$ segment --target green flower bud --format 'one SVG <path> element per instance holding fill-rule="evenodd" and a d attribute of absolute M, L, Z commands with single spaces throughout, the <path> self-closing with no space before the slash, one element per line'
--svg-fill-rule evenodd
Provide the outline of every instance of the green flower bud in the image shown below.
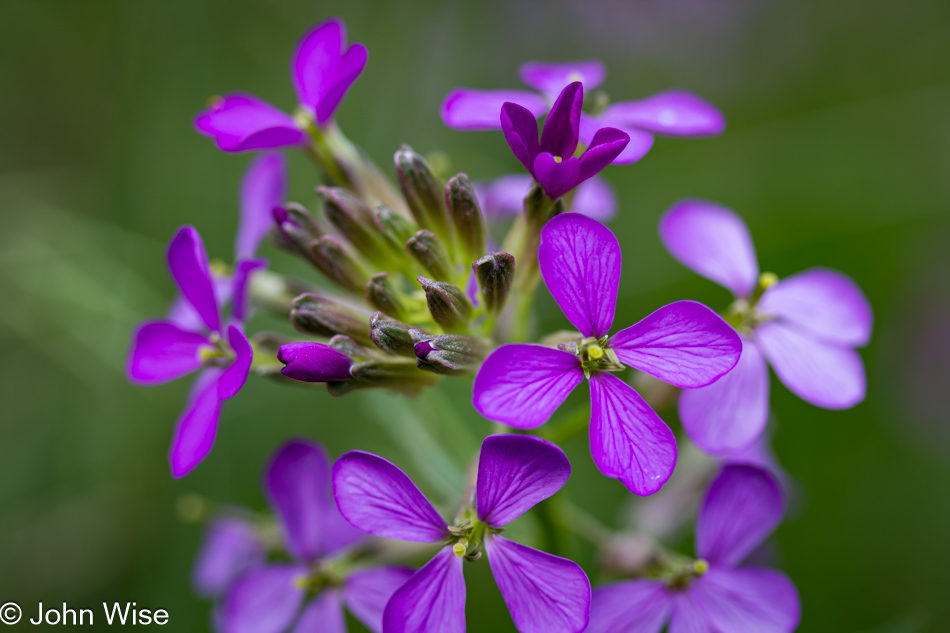
<path fill-rule="evenodd" d="M 407 145 L 403 145 L 395 155 L 395 164 L 402 192 L 413 216 L 421 227 L 432 231 L 447 241 L 451 241 L 451 237 L 444 197 L 444 185 L 424 158 Z"/>
<path fill-rule="evenodd" d="M 375 273 L 370 279 L 366 287 L 366 299 L 368 303 L 381 312 L 396 319 L 405 320 L 407 313 L 401 294 L 392 283 L 389 273 Z"/>
<path fill-rule="evenodd" d="M 473 262 L 486 253 L 486 248 L 484 228 L 484 218 L 476 197 L 473 185 L 466 174 L 458 174 L 449 180 L 445 192 L 446 204 L 458 238 L 464 263 Z"/>
<path fill-rule="evenodd" d="M 414 357 L 414 341 L 410 333 L 410 326 L 386 315 L 381 312 L 376 312 L 370 319 L 370 337 L 377 347 L 386 352 L 391 354 L 410 357 Z"/>
<path fill-rule="evenodd" d="M 515 273 L 515 260 L 512 255 L 502 252 L 495 252 L 480 258 L 471 267 L 477 278 L 483 301 L 486 308 L 490 313 L 499 313 L 503 308 L 513 281 Z"/>
<path fill-rule="evenodd" d="M 455 278 L 454 266 L 444 245 L 431 231 L 423 229 L 417 232 L 415 236 L 406 241 L 405 249 L 428 273 L 438 280 L 449 281 Z"/>
<path fill-rule="evenodd" d="M 345 289 L 357 293 L 362 294 L 368 280 L 368 276 L 337 239 L 329 236 L 325 236 L 310 244 L 310 259 L 314 264 L 326 277 Z"/>
<path fill-rule="evenodd" d="M 478 367 L 489 351 L 488 346 L 481 340 L 470 336 L 459 334 L 451 334 L 435 336 L 429 335 L 417 329 L 411 329 L 409 333 L 413 341 L 417 367 L 424 370 L 443 375 L 459 375 L 473 372 Z"/>
<path fill-rule="evenodd" d="M 372 209 L 351 193 L 341 188 L 319 187 L 315 190 L 323 201 L 325 213 L 328 219 L 350 243 L 370 261 L 381 267 L 388 267 L 392 262 L 393 249 L 386 237 L 379 232 L 375 223 L 375 215 Z"/>
<path fill-rule="evenodd" d="M 331 337 L 339 334 L 343 334 L 361 342 L 370 343 L 366 316 L 362 315 L 339 303 L 309 293 L 298 296 L 294 301 L 290 314 L 291 322 L 298 331 L 318 336 Z"/>
<path fill-rule="evenodd" d="M 432 280 L 420 275 L 418 280 L 422 285 L 426 295 L 428 309 L 434 321 L 446 332 L 458 332 L 466 329 L 473 313 L 473 306 L 461 289 L 454 285 L 448 283 Z"/>

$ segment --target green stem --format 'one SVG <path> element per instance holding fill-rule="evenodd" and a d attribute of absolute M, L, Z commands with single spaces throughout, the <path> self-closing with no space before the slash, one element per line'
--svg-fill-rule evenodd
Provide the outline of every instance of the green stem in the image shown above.
<path fill-rule="evenodd" d="M 573 558 L 573 547 L 562 519 L 559 498 L 555 496 L 542 501 L 533 507 L 533 511 L 539 523 L 540 533 L 541 549 L 555 555 L 567 558 Z"/>
<path fill-rule="evenodd" d="M 589 407 L 585 405 L 574 410 L 562 421 L 557 425 L 541 434 L 544 438 L 560 446 L 562 446 L 588 429 L 590 417 L 590 411 Z"/>

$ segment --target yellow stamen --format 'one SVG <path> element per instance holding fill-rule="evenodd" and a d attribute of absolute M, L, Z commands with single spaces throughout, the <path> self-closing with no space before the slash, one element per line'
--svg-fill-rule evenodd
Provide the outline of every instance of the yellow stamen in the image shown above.
<path fill-rule="evenodd" d="M 587 353 L 590 358 L 594 360 L 598 360 L 604 357 L 604 351 L 599 347 L 593 346 L 588 348 Z"/>
<path fill-rule="evenodd" d="M 779 277 L 775 273 L 769 272 L 764 272 L 760 275 L 759 282 L 759 286 L 765 290 L 779 281 Z"/>
<path fill-rule="evenodd" d="M 701 559 L 695 561 L 693 565 L 695 573 L 701 576 L 705 574 L 709 570 L 709 565 L 707 561 Z"/>
<path fill-rule="evenodd" d="M 556 163 L 561 163 L 563 159 L 559 156 L 554 156 L 554 159 Z"/>
<path fill-rule="evenodd" d="M 294 584 L 297 588 L 302 589 L 307 589 L 309 585 L 309 576 L 302 574 L 294 579 Z"/>
<path fill-rule="evenodd" d="M 453 547 L 453 553 L 458 557 L 464 557 L 466 553 L 468 545 L 468 540 L 462 537 Z"/>

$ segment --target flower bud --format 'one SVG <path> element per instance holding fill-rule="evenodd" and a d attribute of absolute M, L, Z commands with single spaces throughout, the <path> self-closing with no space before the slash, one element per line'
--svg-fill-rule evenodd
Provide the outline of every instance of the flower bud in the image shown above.
<path fill-rule="evenodd" d="M 407 311 L 405 307 L 401 296 L 392 283 L 388 273 L 382 272 L 373 275 L 367 285 L 365 294 L 367 302 L 375 308 L 385 314 L 399 320 L 405 320 Z"/>
<path fill-rule="evenodd" d="M 417 232 L 415 236 L 406 241 L 405 249 L 425 270 L 437 280 L 446 281 L 452 280 L 455 276 L 453 272 L 454 267 L 443 243 L 430 231 L 424 229 Z"/>
<path fill-rule="evenodd" d="M 443 375 L 459 375 L 473 372 L 479 365 L 489 351 L 487 346 L 479 339 L 470 336 L 458 334 L 451 334 L 436 336 L 429 335 L 417 329 L 411 329 L 409 333 L 413 341 L 417 367 L 424 370 Z"/>
<path fill-rule="evenodd" d="M 363 346 L 351 338 L 345 335 L 335 335 L 329 341 L 329 346 L 345 354 L 356 362 L 362 361 L 377 357 L 378 354 Z"/>
<path fill-rule="evenodd" d="M 377 229 L 375 222 L 375 215 L 371 208 L 351 193 L 343 189 L 334 187 L 318 187 L 316 191 L 323 201 L 325 213 L 328 219 L 353 246 L 375 264 L 386 268 L 391 262 L 393 249 L 389 242 Z"/>
<path fill-rule="evenodd" d="M 390 242 L 398 247 L 402 247 L 416 232 L 418 228 L 412 221 L 383 204 L 379 204 L 375 214 L 375 222 L 377 227 L 390 241 Z"/>
<path fill-rule="evenodd" d="M 515 270 L 515 260 L 512 255 L 502 252 L 495 252 L 480 258 L 472 265 L 472 269 L 476 276 L 485 308 L 491 313 L 499 313 L 503 308 L 514 278 Z"/>
<path fill-rule="evenodd" d="M 473 262 L 486 253 L 486 247 L 484 229 L 484 218 L 475 194 L 474 187 L 466 174 L 458 174 L 449 180 L 445 192 L 446 204 L 458 238 L 464 263 Z"/>
<path fill-rule="evenodd" d="M 286 377 L 305 382 L 330 382 L 350 379 L 352 361 L 347 355 L 328 345 L 311 342 L 298 342 L 281 346 L 278 352 L 278 360 L 286 366 L 280 372 Z"/>
<path fill-rule="evenodd" d="M 325 236 L 311 243 L 309 251 L 311 261 L 328 278 L 343 288 L 356 293 L 362 293 L 366 285 L 368 277 L 359 265 L 335 237 Z"/>
<path fill-rule="evenodd" d="M 420 275 L 418 280 L 422 285 L 426 295 L 428 309 L 434 321 L 447 332 L 456 332 L 466 329 L 473 312 L 473 306 L 462 290 L 456 286 L 448 283 L 432 280 Z"/>
<path fill-rule="evenodd" d="M 381 312 L 376 312 L 370 319 L 370 337 L 377 347 L 390 354 L 411 357 L 415 356 L 414 347 L 414 341 L 410 333 L 410 326 L 386 315 Z"/>
<path fill-rule="evenodd" d="M 344 334 L 362 342 L 370 343 L 367 324 L 367 318 L 339 303 L 307 293 L 299 296 L 294 300 L 290 315 L 291 322 L 298 331 L 328 338 L 340 334 Z"/>
<path fill-rule="evenodd" d="M 402 192 L 413 216 L 421 227 L 433 231 L 445 240 L 451 239 L 444 197 L 444 185 L 424 158 L 407 145 L 403 145 L 395 154 L 395 164 Z"/>
<path fill-rule="evenodd" d="M 438 381 L 438 377 L 430 373 L 421 371 L 412 363 L 403 359 L 389 358 L 391 359 L 370 360 L 354 364 L 350 369 L 350 374 L 359 384 L 353 387 L 380 387 L 413 393 L 426 386 L 431 385 Z"/>
<path fill-rule="evenodd" d="M 310 213 L 300 205 L 293 203 L 289 203 L 285 206 L 276 206 L 271 210 L 275 224 L 272 234 L 275 244 L 283 250 L 300 254 L 307 255 L 312 241 L 321 237 L 323 233 Z"/>

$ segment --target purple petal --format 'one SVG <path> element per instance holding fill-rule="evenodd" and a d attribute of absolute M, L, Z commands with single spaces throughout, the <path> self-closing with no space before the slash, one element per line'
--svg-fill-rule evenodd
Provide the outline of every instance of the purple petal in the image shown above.
<path fill-rule="evenodd" d="M 170 450 L 169 458 L 172 474 L 176 479 L 186 476 L 208 455 L 214 443 L 222 401 L 219 396 L 219 384 L 220 370 L 212 368 L 201 373 L 193 386 L 188 406 L 177 423 Z"/>
<path fill-rule="evenodd" d="M 616 236 L 600 222 L 576 213 L 565 213 L 549 221 L 542 230 L 538 256 L 539 266 L 547 287 L 569 321 L 587 337 L 602 337 L 608 333 L 614 317 L 621 270 L 621 252 Z"/>
<path fill-rule="evenodd" d="M 614 124 L 606 125 L 602 117 L 597 117 L 582 113 L 580 124 L 580 142 L 587 146 L 591 145 L 597 132 L 604 127 L 611 127 L 619 129 L 627 134 L 630 140 L 623 150 L 611 163 L 617 165 L 634 163 L 646 155 L 653 146 L 654 140 L 653 134 L 633 127 Z"/>
<path fill-rule="evenodd" d="M 299 439 L 285 443 L 276 453 L 268 466 L 265 477 L 265 487 L 269 501 L 279 517 L 288 550 L 296 559 L 312 561 L 325 551 L 323 540 L 329 507 L 329 462 L 325 449 L 315 442 Z"/>
<path fill-rule="evenodd" d="M 625 132 L 615 128 L 605 127 L 596 132 L 589 147 L 580 158 L 580 172 L 579 181 L 583 182 L 600 172 L 609 164 L 618 158 L 630 141 L 630 136 Z"/>
<path fill-rule="evenodd" d="M 597 177 L 592 178 L 577 186 L 572 204 L 573 211 L 601 221 L 608 221 L 614 217 L 617 209 L 617 199 L 612 187 L 605 179 Z"/>
<path fill-rule="evenodd" d="M 261 242 L 270 229 L 273 223 L 272 209 L 284 202 L 287 194 L 287 171 L 286 160 L 281 153 L 267 153 L 256 158 L 249 166 L 242 182 L 240 194 L 240 221 L 235 246 L 235 260 L 253 258 Z"/>
<path fill-rule="evenodd" d="M 219 396 L 222 400 L 234 397 L 244 385 L 247 379 L 253 357 L 253 351 L 243 332 L 235 326 L 228 326 L 228 341 L 231 348 L 235 353 L 235 359 L 231 364 L 222 374 L 219 380 Z"/>
<path fill-rule="evenodd" d="M 414 573 L 413 569 L 406 567 L 377 567 L 366 569 L 350 574 L 346 580 L 343 591 L 347 608 L 361 622 L 374 633 L 382 633 L 384 608 L 394 592 L 406 582 Z"/>
<path fill-rule="evenodd" d="M 485 359 L 476 376 L 473 387 L 473 407 L 486 418 L 518 428 L 525 429 L 535 428 L 545 423 L 571 392 L 583 379 L 579 358 L 571 353 L 536 345 L 510 344 L 497 348 Z"/>
<path fill-rule="evenodd" d="M 252 525 L 240 519 L 229 517 L 220 517 L 209 524 L 193 570 L 192 581 L 198 595 L 209 598 L 221 595 L 231 584 L 237 578 L 250 569 L 262 563 L 265 555 L 265 546 Z"/>
<path fill-rule="evenodd" d="M 448 533 L 446 523 L 419 489 L 404 472 L 386 459 L 364 451 L 350 451 L 338 459 L 332 468 L 333 494 L 341 514 L 354 526 L 373 535 L 419 542 L 436 542 L 446 537 Z"/>
<path fill-rule="evenodd" d="M 660 237 L 667 249 L 676 259 L 695 272 L 731 290 L 737 297 L 744 297 L 752 291 L 758 281 L 758 265 L 754 247 L 748 229 L 742 219 L 730 209 L 703 200 L 685 200 L 677 203 L 664 214 L 660 221 Z"/>
<path fill-rule="evenodd" d="M 611 125 L 639 127 L 663 135 L 692 137 L 718 135 L 725 131 L 725 118 L 713 105 L 686 91 L 670 91 L 657 94 L 641 100 L 615 103 L 606 108 L 602 115 L 604 121 Z"/>
<path fill-rule="evenodd" d="M 309 31 L 301 40 L 292 58 L 291 74 L 299 103 L 315 110 L 323 94 L 335 79 L 337 68 L 346 40 L 345 26 L 339 18 L 333 18 L 318 25 Z"/>
<path fill-rule="evenodd" d="M 847 409 L 865 400 L 866 380 L 863 362 L 860 355 L 853 349 L 817 340 L 809 333 L 775 322 L 767 322 L 757 327 L 755 332 L 759 346 L 780 379 L 787 388 L 803 399 L 817 406 L 829 409 Z"/>
<path fill-rule="evenodd" d="M 598 87 L 603 81 L 606 75 L 605 65 L 600 60 L 588 60 L 562 63 L 526 62 L 519 68 L 519 76 L 525 84 L 553 98 L 561 92 L 565 87 L 573 82 L 581 82 L 585 90 L 589 92 Z"/>
<path fill-rule="evenodd" d="M 239 322 L 243 322 L 250 314 L 250 303 L 248 295 L 248 286 L 253 272 L 267 267 L 268 263 L 267 259 L 253 259 L 251 260 L 240 260 L 236 265 L 232 281 L 233 288 L 232 293 L 232 308 L 231 310 L 233 319 Z"/>
<path fill-rule="evenodd" d="M 283 345 L 278 349 L 278 360 L 286 365 L 281 371 L 283 375 L 296 380 L 307 382 L 330 382 L 350 379 L 351 359 L 341 352 L 328 345 L 309 342 L 300 342 Z"/>
<path fill-rule="evenodd" d="M 596 371 L 590 377 L 591 407 L 590 443 L 593 460 L 605 476 L 619 479 L 635 494 L 643 496 L 657 492 L 673 473 L 678 449 L 672 431 L 634 389 L 612 374 Z"/>
<path fill-rule="evenodd" d="M 503 105 L 507 102 L 519 105 L 535 117 L 541 116 L 547 112 L 547 106 L 543 98 L 532 92 L 508 90 L 483 91 L 464 88 L 456 88 L 445 97 L 441 107 L 441 117 L 446 126 L 462 131 L 483 130 L 494 130 L 500 128 L 499 117 Z M 534 128 L 534 136 L 537 141 L 537 125 L 535 121 Z"/>
<path fill-rule="evenodd" d="M 368 535 L 351 524 L 341 515 L 331 494 L 326 501 L 324 528 L 322 537 L 323 555 L 331 555 L 356 543 L 369 539 Z"/>
<path fill-rule="evenodd" d="M 873 315 L 870 304 L 858 285 L 849 277 L 837 271 L 823 268 L 814 268 L 781 280 L 766 291 L 756 305 L 756 310 L 762 314 L 775 317 L 782 322 L 806 331 L 818 339 L 847 346 L 863 346 L 869 342 L 873 323 Z"/>
<path fill-rule="evenodd" d="M 784 500 L 780 486 L 769 472 L 757 467 L 748 465 L 727 465 L 710 485 L 700 506 L 696 530 L 696 554 L 715 566 L 720 565 L 733 566 L 739 563 L 760 544 L 778 526 L 784 512 Z"/>
<path fill-rule="evenodd" d="M 576 81 L 564 87 L 551 109 L 543 126 L 540 147 L 542 152 L 548 152 L 565 160 L 573 155 L 577 147 L 579 132 L 581 110 L 583 103 L 583 87 L 581 83 Z"/>
<path fill-rule="evenodd" d="M 492 535 L 484 542 L 492 572 L 517 628 L 522 633 L 579 633 L 585 630 L 589 617 L 591 594 L 590 583 L 584 571 L 574 562 L 520 544 L 497 535 Z"/>
<path fill-rule="evenodd" d="M 631 580 L 598 587 L 593 591 L 591 605 L 591 618 L 585 633 L 616 633 L 620 631 L 627 633 L 659 633 L 669 617 L 672 603 L 664 583 L 654 580 Z"/>
<path fill-rule="evenodd" d="M 528 171 L 533 174 L 535 158 L 540 152 L 537 129 L 537 119 L 529 110 L 513 102 L 507 102 L 502 105 L 500 116 L 500 124 L 511 150 Z"/>
<path fill-rule="evenodd" d="M 291 633 L 347 633 L 346 621 L 343 609 L 342 595 L 336 590 L 325 590 L 317 594 L 304 609 L 300 616 Z"/>
<path fill-rule="evenodd" d="M 494 527 L 501 527 L 514 520 L 539 502 L 550 497 L 564 486 L 570 475 L 571 469 L 569 461 L 563 451 L 552 443 L 535 436 L 519 435 L 492 435 L 483 441 L 479 458 L 476 489 L 477 517 L 482 521 Z"/>
<path fill-rule="evenodd" d="M 731 370 L 737 364 L 742 348 L 742 342 L 732 327 L 705 305 L 692 301 L 678 301 L 657 310 L 636 324 L 621 331 L 608 339 L 608 346 L 615 351 L 621 362 L 652 375 L 672 385 L 683 388 L 694 388 L 709 385 Z"/>
<path fill-rule="evenodd" d="M 684 390 L 680 395 L 678 408 L 681 421 L 690 439 L 706 452 L 714 454 L 730 453 L 746 447 L 760 437 L 766 426 L 769 402 L 769 378 L 767 365 L 759 349 L 751 339 L 743 338 L 741 355 L 735 367 L 727 374 L 711 385 L 697 389 Z"/>
<path fill-rule="evenodd" d="M 214 348 L 209 339 L 200 333 L 183 330 L 171 323 L 164 321 L 146 321 L 140 325 L 134 334 L 127 364 L 127 376 L 133 382 L 144 385 L 153 385 L 167 382 L 197 370 L 202 367 L 201 348 Z"/>
<path fill-rule="evenodd" d="M 201 317 L 185 297 L 179 293 L 173 301 L 167 314 L 167 320 L 173 323 L 182 329 L 198 332 L 207 329 Z M 231 301 L 233 290 L 233 279 L 225 274 L 219 274 L 212 270 L 212 283 L 217 305 L 224 306 Z"/>
<path fill-rule="evenodd" d="M 221 332 L 221 321 L 208 259 L 203 242 L 197 230 L 191 226 L 184 226 L 178 231 L 169 244 L 167 254 L 167 263 L 172 276 L 182 293 L 195 309 L 210 330 Z"/>
<path fill-rule="evenodd" d="M 437 555 L 408 579 L 392 596 L 386 605 L 383 620 L 383 632 L 388 633 L 465 633 L 465 603 L 466 593 L 462 569 L 463 559 L 455 555 L 451 548 L 443 548 Z"/>
<path fill-rule="evenodd" d="M 479 186 L 476 182 L 476 191 L 480 205 L 487 218 L 491 220 L 502 218 L 519 214 L 523 208 L 523 202 L 533 182 L 532 176 L 524 174 L 510 174 L 499 178 L 486 185 Z M 577 195 L 574 202 L 576 206 Z"/>
<path fill-rule="evenodd" d="M 536 156 L 532 172 L 548 197 L 552 199 L 557 199 L 572 189 L 577 183 L 580 171 L 580 162 L 575 156 L 559 162 L 550 153 L 542 152 Z"/>
<path fill-rule="evenodd" d="M 195 118 L 195 126 L 198 131 L 213 138 L 220 149 L 227 152 L 237 152 L 277 148 L 298 145 L 306 141 L 306 134 L 297 127 L 293 117 L 266 103 L 252 96 L 244 94 L 231 94 L 215 99 L 209 109 Z"/>
<path fill-rule="evenodd" d="M 306 567 L 284 564 L 274 564 L 250 572 L 237 581 L 228 592 L 221 615 L 224 633 L 283 633 L 292 623 L 304 599 L 305 591 L 296 582 L 307 574 Z"/>
<path fill-rule="evenodd" d="M 325 125 L 332 117 L 336 109 L 346 93 L 365 68 L 368 57 L 368 51 L 362 43 L 355 43 L 349 47 L 340 59 L 335 80 L 322 97 L 316 111 L 316 121 L 318 125 Z"/>

